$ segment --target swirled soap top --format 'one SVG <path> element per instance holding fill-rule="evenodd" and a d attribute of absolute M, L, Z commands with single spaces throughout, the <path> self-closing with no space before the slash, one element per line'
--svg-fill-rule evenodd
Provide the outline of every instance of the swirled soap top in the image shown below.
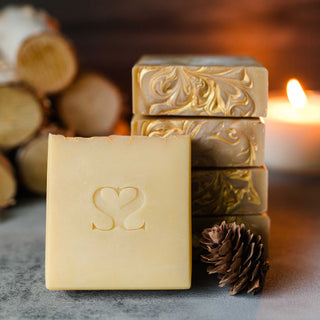
<path fill-rule="evenodd" d="M 266 117 L 268 89 L 268 71 L 259 63 L 250 57 L 234 56 L 227 57 L 215 56 L 176 56 L 148 55 L 141 58 L 133 68 L 132 74 L 133 86 L 133 113 L 147 115 L 172 115 L 195 116 L 228 117 Z"/>

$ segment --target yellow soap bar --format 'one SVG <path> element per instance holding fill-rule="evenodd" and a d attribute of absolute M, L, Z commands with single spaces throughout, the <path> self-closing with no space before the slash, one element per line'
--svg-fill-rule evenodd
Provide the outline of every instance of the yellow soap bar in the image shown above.
<path fill-rule="evenodd" d="M 268 72 L 262 65 L 250 57 L 238 56 L 212 56 L 178 55 L 145 55 L 134 66 L 132 72 L 133 113 L 144 115 L 165 115 L 227 117 L 266 117 L 268 92 Z"/>
<path fill-rule="evenodd" d="M 87 138 L 67 138 L 57 135 L 49 135 L 47 196 L 46 265 L 46 285 L 48 289 L 58 290 L 121 289 L 189 289 L 191 284 L 191 257 L 190 140 L 190 136 L 176 136 L 167 138 L 135 136 L 130 137 L 118 136 Z"/>
<path fill-rule="evenodd" d="M 264 144 L 265 132 L 263 120 L 260 118 L 241 118 L 243 119 L 196 117 L 157 117 L 134 115 L 131 124 L 131 133 L 135 135 L 154 136 L 185 135 L 190 135 L 192 140 L 192 166 L 201 168 L 226 167 L 238 167 L 261 166 L 264 164 Z"/>
<path fill-rule="evenodd" d="M 265 166 L 261 167 L 243 168 L 207 169 L 193 169 L 192 174 L 192 214 L 195 216 L 228 215 L 234 215 L 259 214 L 267 212 L 268 198 L 268 172 Z"/>

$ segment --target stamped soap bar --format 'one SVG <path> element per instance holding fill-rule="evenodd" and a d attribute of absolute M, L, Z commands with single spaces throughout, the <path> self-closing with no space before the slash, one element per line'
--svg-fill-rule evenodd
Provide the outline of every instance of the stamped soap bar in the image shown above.
<path fill-rule="evenodd" d="M 173 115 L 227 117 L 255 117 L 266 116 L 268 87 L 268 72 L 261 64 L 249 57 L 191 56 L 167 56 L 149 55 L 141 58 L 133 68 L 132 74 L 133 90 L 133 110 L 134 114 L 153 115 Z"/>
<path fill-rule="evenodd" d="M 67 138 L 56 135 L 49 136 L 48 165 L 46 256 L 46 285 L 48 289 L 80 290 L 95 289 L 189 289 L 191 281 L 191 232 L 190 191 L 190 136 L 176 136 L 167 138 L 134 136 L 135 137 L 118 136 L 87 138 Z"/>
<path fill-rule="evenodd" d="M 257 168 L 243 168 L 221 169 L 210 169 L 206 170 L 194 169 L 192 172 L 192 215 L 199 216 L 245 214 L 257 214 L 267 212 L 268 186 L 268 173 L 265 167 Z"/>
<path fill-rule="evenodd" d="M 199 259 L 199 255 L 201 254 L 201 250 L 199 240 L 201 238 L 201 234 L 204 229 L 213 227 L 215 224 L 219 224 L 223 221 L 226 221 L 228 223 L 244 224 L 248 230 L 249 228 L 253 234 L 261 236 L 264 247 L 264 253 L 267 258 L 269 254 L 269 244 L 270 224 L 270 220 L 269 216 L 265 213 L 257 215 L 247 215 L 225 216 L 198 217 L 193 217 L 192 221 L 193 239 L 193 259 Z"/>
<path fill-rule="evenodd" d="M 165 137 L 173 135 L 190 135 L 192 140 L 192 167 L 237 167 L 260 166 L 264 165 L 264 135 L 265 129 L 263 121 L 259 119 L 202 118 L 194 117 L 196 118 L 164 117 L 158 118 L 136 115 L 134 115 L 131 125 L 131 131 L 132 135 L 159 136 Z"/>

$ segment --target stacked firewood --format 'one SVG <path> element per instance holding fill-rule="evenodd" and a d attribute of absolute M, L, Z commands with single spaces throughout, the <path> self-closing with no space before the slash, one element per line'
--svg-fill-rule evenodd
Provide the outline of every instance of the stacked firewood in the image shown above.
<path fill-rule="evenodd" d="M 107 135 L 112 133 L 123 134 L 129 134 L 129 128 L 126 122 L 122 120 L 123 100 L 119 89 L 110 81 L 98 73 L 79 70 L 76 52 L 70 41 L 61 33 L 58 22 L 44 11 L 35 9 L 29 6 L 10 6 L 0 10 L 0 209 L 14 203 L 18 186 L 22 186 L 29 191 L 39 194 L 46 194 L 47 139 L 49 133 L 60 133 L 66 135 L 88 136 Z"/>

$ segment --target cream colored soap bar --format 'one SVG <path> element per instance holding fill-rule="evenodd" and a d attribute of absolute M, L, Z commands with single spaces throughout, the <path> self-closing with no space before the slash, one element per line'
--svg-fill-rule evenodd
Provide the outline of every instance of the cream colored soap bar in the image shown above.
<path fill-rule="evenodd" d="M 268 173 L 265 167 L 257 168 L 213 169 L 204 170 L 196 169 L 192 170 L 192 215 L 211 216 L 209 215 L 257 214 L 267 212 L 268 190 Z"/>
<path fill-rule="evenodd" d="M 255 117 L 266 116 L 268 89 L 268 72 L 261 64 L 249 57 L 190 56 L 156 56 L 151 55 L 142 57 L 133 68 L 132 74 L 133 90 L 133 113 L 147 115 L 174 115 L 228 117 Z"/>
<path fill-rule="evenodd" d="M 133 137 L 117 136 L 89 138 L 66 138 L 62 136 L 50 135 L 49 140 L 48 163 L 46 254 L 46 285 L 48 289 L 80 290 L 95 289 L 189 289 L 191 281 L 191 227 L 190 196 L 190 136 L 176 136 L 165 139 L 157 137 Z"/>
<path fill-rule="evenodd" d="M 173 135 L 190 135 L 192 139 L 192 167 L 237 167 L 260 166 L 264 165 L 264 136 L 265 130 L 263 121 L 260 119 L 242 119 L 208 118 L 184 118 L 178 117 L 162 118 L 158 118 L 134 115 L 131 125 L 131 132 L 133 135 L 156 136 L 161 136 L 165 137 Z"/>
<path fill-rule="evenodd" d="M 260 215 L 249 215 L 227 216 L 203 217 L 193 217 L 192 221 L 193 239 L 193 251 L 194 259 L 198 259 L 201 251 L 199 240 L 201 238 L 201 234 L 204 229 L 213 227 L 215 224 L 219 224 L 223 221 L 230 223 L 236 222 L 238 224 L 245 224 L 246 228 L 250 229 L 254 234 L 261 236 L 264 247 L 264 253 L 267 258 L 269 255 L 269 245 L 270 223 L 270 217 L 265 213 Z"/>

